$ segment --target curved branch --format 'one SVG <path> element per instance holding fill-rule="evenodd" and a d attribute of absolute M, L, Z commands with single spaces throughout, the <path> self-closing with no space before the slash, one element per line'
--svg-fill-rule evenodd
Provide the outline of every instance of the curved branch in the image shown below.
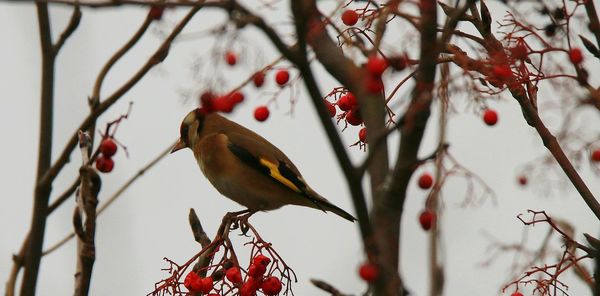
<path fill-rule="evenodd" d="M 57 55 L 60 50 L 63 46 L 68 38 L 71 36 L 78 26 L 80 22 L 82 14 L 79 6 L 75 5 L 74 9 L 68 24 L 62 34 L 60 35 L 58 40 L 53 47 L 54 54 Z"/>
<path fill-rule="evenodd" d="M 99 103 L 101 87 L 108 72 L 121 57 L 125 55 L 141 38 L 146 31 L 150 24 L 152 23 L 153 19 L 147 16 L 145 20 L 140 27 L 132 37 L 128 40 L 126 44 L 122 47 L 108 60 L 99 73 L 94 85 L 92 96 L 91 101 L 92 99 L 91 105 L 93 106 Z"/>
<path fill-rule="evenodd" d="M 84 119 L 80 125 L 76 130 L 86 130 L 94 123 L 96 119 L 115 103 L 128 91 L 147 74 L 149 70 L 166 58 L 170 45 L 175 38 L 183 29 L 199 9 L 203 8 L 204 0 L 197 3 L 180 22 L 163 42 L 148 61 L 126 82 L 118 89 L 106 99 Z M 53 165 L 41 179 L 37 186 L 42 186 L 51 183 L 62 169 L 69 161 L 71 154 L 77 145 L 78 134 L 76 131 L 70 138 L 62 152 Z"/>

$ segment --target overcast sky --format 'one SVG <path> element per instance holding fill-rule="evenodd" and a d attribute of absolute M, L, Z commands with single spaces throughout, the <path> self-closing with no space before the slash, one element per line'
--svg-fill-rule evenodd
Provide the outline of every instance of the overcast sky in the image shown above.
<path fill-rule="evenodd" d="M 506 99 L 489 103 L 501 114 L 498 125 L 490 128 L 483 124 L 471 104 L 460 103 L 461 97 L 457 96 L 457 113 L 452 115 L 448 128 L 450 151 L 463 165 L 483 178 L 495 192 L 495 203 L 489 198 L 476 205 L 461 207 L 465 194 L 464 178 L 455 178 L 443 191 L 445 213 L 441 219 L 447 295 L 500 295 L 499 289 L 509 280 L 512 253 L 499 257 L 491 266 L 484 268 L 479 265 L 489 258 L 491 241 L 482 233 L 487 232 L 503 243 L 519 243 L 524 227 L 515 217 L 527 209 L 546 210 L 554 216 L 572 223 L 581 241 L 583 232 L 600 233 L 597 220 L 571 187 L 552 191 L 552 195 L 540 194 L 540 189 L 554 184 L 535 179 L 529 189 L 519 188 L 515 180 L 522 165 L 546 153 L 536 133 L 525 124 L 516 102 Z M 190 151 L 186 150 L 167 157 L 135 184 L 97 220 L 97 257 L 91 289 L 91 295 L 144 295 L 153 290 L 154 283 L 167 276 L 161 269 L 167 266 L 162 257 L 182 263 L 199 251 L 186 219 L 190 207 L 195 209 L 211 238 L 225 212 L 243 209 L 239 205 L 220 196 L 203 177 Z M 103 175 L 103 187 L 99 198 L 102 203 L 129 178 L 177 138 L 181 120 L 197 103 L 194 98 L 212 75 L 224 78 L 218 86 L 225 90 L 236 85 L 259 67 L 277 58 L 272 46 L 254 29 L 245 29 L 231 48 L 244 53 L 235 69 L 207 64 L 215 41 L 202 33 L 211 25 L 224 19 L 224 15 L 215 11 L 200 12 L 180 40 L 173 45 L 166 61 L 154 69 L 99 120 L 100 126 L 126 112 L 129 101 L 134 103 L 130 118 L 122 123 L 116 138 L 128 148 L 129 158 L 120 149 L 115 158 L 116 164 L 113 173 Z M 0 7 L 0 35 L 3 41 L 0 47 L 0 124 L 4 138 L 0 155 L 4 169 L 0 170 L 0 236 L 0 281 L 6 281 L 12 264 L 10 255 L 18 251 L 30 224 L 39 125 L 40 59 L 35 5 L 1 2 Z M 325 280 L 345 292 L 358 294 L 366 288 L 355 271 L 364 258 L 360 245 L 358 227 L 334 215 L 299 207 L 285 207 L 277 211 L 256 214 L 251 221 L 298 275 L 299 281 L 293 288 L 297 295 L 325 295 L 307 282 L 311 277 Z M 228 117 L 256 131 L 281 148 L 295 163 L 313 188 L 342 208 L 354 212 L 343 176 L 301 84 L 297 84 L 300 96 L 286 89 L 278 98 L 266 123 L 257 123 L 252 116 L 254 107 L 268 102 L 277 88 L 269 75 L 264 92 L 256 92 L 253 87 L 245 87 L 246 102 Z M 53 156 L 58 154 L 88 111 L 87 101 L 99 70 L 112 53 L 133 34 L 145 17 L 146 8 L 123 7 L 118 9 L 84 10 L 80 26 L 64 47 L 57 59 Z M 428 294 L 427 234 L 421 230 L 417 220 L 427 193 L 411 183 L 402 223 L 402 274 L 411 294 L 419 296 Z M 166 11 L 163 21 L 153 24 L 149 33 L 109 74 L 103 89 L 104 98 L 129 78 L 158 45 L 163 32 L 182 16 L 182 11 Z M 38 295 L 67 295 L 72 293 L 76 246 L 73 241 L 42 260 Z M 70 201 L 48 219 L 45 246 L 49 246 L 72 231 L 71 220 L 74 202 Z M 81 162 L 80 154 L 76 152 L 53 186 L 53 198 L 74 180 Z M 437 105 L 427 130 L 421 153 L 426 156 L 435 148 L 437 133 Z M 69 10 L 64 7 L 51 8 L 51 20 L 55 37 L 68 20 Z M 568 273 L 564 279 L 572 296 L 590 293 L 580 281 Z M 581 169 L 593 192 L 600 192 L 598 178 L 584 164 Z M 339 85 L 321 71 L 318 78 L 325 93 Z M 546 232 L 546 227 L 541 225 L 528 232 L 533 246 Z M 357 140 L 358 128 L 351 127 L 342 134 L 348 146 Z M 353 147 L 349 149 L 356 162 L 364 157 L 364 153 Z M 598 111 L 582 113 L 598 126 Z M 298 99 L 290 116 L 290 94 Z M 239 253 L 245 253 L 242 240 L 237 240 Z M 287 11 L 274 16 L 285 22 Z M 433 171 L 433 166 L 428 165 L 416 172 Z M 503 15 L 502 7 L 489 5 L 494 8 Z M 556 239 L 553 248 L 561 247 Z"/>

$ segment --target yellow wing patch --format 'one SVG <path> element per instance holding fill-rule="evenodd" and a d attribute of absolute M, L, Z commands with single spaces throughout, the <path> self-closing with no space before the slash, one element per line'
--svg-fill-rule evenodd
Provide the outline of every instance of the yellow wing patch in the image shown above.
<path fill-rule="evenodd" d="M 300 193 L 301 191 L 293 182 L 283 176 L 280 172 L 277 165 L 263 158 L 260 158 L 260 164 L 269 169 L 269 175 L 287 187 L 291 189 L 296 192 Z"/>

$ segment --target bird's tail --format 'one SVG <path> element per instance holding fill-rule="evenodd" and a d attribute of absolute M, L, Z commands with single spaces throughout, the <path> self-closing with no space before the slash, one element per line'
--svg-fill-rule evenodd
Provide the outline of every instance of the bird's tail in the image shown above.
<path fill-rule="evenodd" d="M 331 203 L 331 202 L 313 190 L 309 186 L 304 193 L 306 197 L 310 200 L 310 203 L 305 205 L 322 210 L 326 212 L 331 212 L 351 222 L 358 220 L 356 218 L 344 210 Z"/>
<path fill-rule="evenodd" d="M 323 201 L 318 204 L 326 211 L 328 211 L 333 213 L 351 222 L 353 222 L 357 220 L 356 218 L 347 212 L 340 208 L 334 205 L 328 201 Z"/>

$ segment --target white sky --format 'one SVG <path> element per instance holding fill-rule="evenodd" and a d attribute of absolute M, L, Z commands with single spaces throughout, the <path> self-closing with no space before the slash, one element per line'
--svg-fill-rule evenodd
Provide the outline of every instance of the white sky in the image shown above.
<path fill-rule="evenodd" d="M 494 189 L 497 196 L 496 206 L 489 200 L 479 206 L 459 207 L 465 195 L 463 179 L 452 182 L 444 190 L 445 214 L 441 221 L 443 230 L 446 276 L 445 295 L 500 295 L 499 289 L 509 278 L 512 254 L 500 257 L 491 267 L 483 268 L 478 265 L 487 259 L 489 241 L 481 234 L 485 230 L 504 243 L 519 243 L 523 227 L 515 217 L 529 209 L 542 209 L 575 225 L 578 239 L 583 240 L 582 232 L 597 234 L 599 230 L 597 220 L 570 186 L 549 196 L 518 188 L 514 179 L 521 165 L 543 154 L 544 150 L 535 132 L 526 125 L 515 101 L 503 100 L 489 103 L 501 114 L 499 124 L 492 128 L 485 126 L 471 108 L 459 103 L 458 113 L 451 117 L 448 133 L 451 153 L 465 166 L 481 176 Z M 159 269 L 166 267 L 163 256 L 182 263 L 199 250 L 189 229 L 187 215 L 190 207 L 195 208 L 207 232 L 212 236 L 225 212 L 242 209 L 238 205 L 220 196 L 203 177 L 189 150 L 168 157 L 136 183 L 97 221 L 97 256 L 91 290 L 93 295 L 145 295 L 153 289 L 153 284 L 167 275 Z M 11 265 L 11 254 L 18 251 L 30 223 L 38 131 L 40 62 L 36 16 L 34 5 L 1 2 L 0 7 L 0 88 L 4 94 L 0 101 L 0 124 L 5 140 L 1 148 L 0 197 L 4 205 L 0 210 L 0 280 L 6 281 Z M 192 77 L 192 64 L 211 52 L 211 39 L 189 35 L 185 42 L 176 42 L 164 63 L 153 70 L 99 121 L 99 126 L 125 112 L 129 102 L 134 102 L 131 117 L 120 126 L 117 138 L 130 150 L 128 159 L 121 149 L 115 157 L 116 165 L 113 173 L 104 175 L 100 201 L 105 200 L 141 167 L 176 139 L 181 119 L 196 103 L 182 100 L 181 90 L 199 91 L 198 77 Z M 298 207 L 285 207 L 276 211 L 254 215 L 252 222 L 296 271 L 300 282 L 293 287 L 297 295 L 324 295 L 307 281 L 311 278 L 323 279 L 345 292 L 358 294 L 367 287 L 358 279 L 356 268 L 363 260 L 357 227 L 333 215 Z M 87 100 L 99 69 L 108 58 L 137 28 L 145 16 L 146 8 L 124 7 L 118 9 L 84 10 L 80 26 L 57 58 L 54 157 L 59 152 L 87 112 Z M 253 107 L 267 102 L 271 96 L 255 92 L 252 87 L 245 88 L 246 102 L 230 117 L 263 135 L 281 148 L 297 165 L 313 188 L 344 209 L 354 212 L 341 172 L 300 83 L 301 94 L 291 117 L 288 91 L 279 97 L 268 121 L 258 124 L 252 117 Z M 427 195 L 413 184 L 409 189 L 402 227 L 402 270 L 405 282 L 413 295 L 428 295 L 427 238 L 416 219 Z M 72 293 L 76 244 L 71 243 L 43 259 L 38 290 L 40 295 L 66 295 Z M 276 57 L 274 50 L 257 30 L 247 29 L 243 31 L 244 43 L 234 44 L 233 48 L 248 50 L 236 69 L 217 67 L 216 74 L 227 78 L 223 89 L 235 86 L 260 65 L 259 61 L 270 62 Z M 157 46 L 160 39 L 159 28 L 166 29 L 182 15 L 181 11 L 167 11 L 161 25 L 153 24 L 149 34 L 109 74 L 102 94 L 107 95 L 129 77 Z M 46 246 L 51 245 L 71 231 L 72 199 L 48 220 Z M 54 183 L 53 198 L 75 178 L 81 159 L 76 151 L 70 164 Z M 212 12 L 200 12 L 185 32 L 201 32 L 224 15 Z M 50 10 L 55 37 L 68 20 L 69 11 L 62 7 Z M 435 145 L 437 112 L 433 113 L 421 154 L 428 155 Z M 572 296 L 589 294 L 583 283 L 569 274 L 564 279 Z M 599 192 L 599 183 L 584 163 L 582 171 L 593 192 Z M 320 71 L 319 75 L 323 93 L 338 85 Z M 350 128 L 343 134 L 347 144 L 355 143 L 358 128 Z M 538 226 L 529 232 L 531 241 L 545 234 L 546 226 Z M 365 154 L 351 147 L 352 158 L 360 160 Z M 598 111 L 584 113 L 598 125 Z M 534 189 L 549 186 L 541 180 L 532 180 Z M 276 90 L 270 75 L 266 89 Z M 201 73 L 200 80 L 205 80 L 210 71 Z M 286 21 L 286 13 L 277 16 Z M 256 60 L 257 51 L 264 55 Z"/>

